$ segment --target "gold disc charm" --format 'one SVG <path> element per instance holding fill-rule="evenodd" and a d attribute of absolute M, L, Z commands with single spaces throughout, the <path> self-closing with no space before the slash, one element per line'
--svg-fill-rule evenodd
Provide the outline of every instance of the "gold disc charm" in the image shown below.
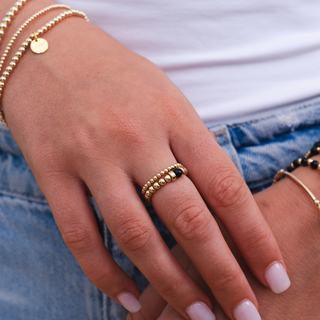
<path fill-rule="evenodd" d="M 44 39 L 42 38 L 37 38 L 31 42 L 30 47 L 33 52 L 37 54 L 41 54 L 46 52 L 48 50 L 49 46 L 48 42 Z"/>

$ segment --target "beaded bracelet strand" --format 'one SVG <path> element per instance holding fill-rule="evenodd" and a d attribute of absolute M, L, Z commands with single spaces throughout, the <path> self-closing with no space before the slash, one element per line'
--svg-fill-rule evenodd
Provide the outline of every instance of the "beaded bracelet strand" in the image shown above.
<path fill-rule="evenodd" d="M 2 95 L 6 82 L 7 78 L 9 77 L 13 70 L 16 66 L 28 47 L 34 42 L 38 42 L 38 36 L 45 33 L 54 26 L 66 18 L 73 16 L 78 16 L 83 18 L 89 22 L 89 20 L 86 15 L 86 14 L 80 11 L 76 10 L 69 10 L 60 14 L 55 18 L 49 21 L 46 25 L 41 28 L 36 32 L 32 33 L 29 38 L 24 41 L 19 49 L 15 54 L 6 70 L 7 73 L 3 73 L 2 76 L 6 79 L 0 82 L 0 92 Z M 0 119 L 4 126 L 8 126 L 7 125 L 3 111 L 2 101 L 2 97 L 0 97 Z"/>
<path fill-rule="evenodd" d="M 9 53 L 12 46 L 17 38 L 20 34 L 25 28 L 26 26 L 38 17 L 47 12 L 54 9 L 66 9 L 70 10 L 71 9 L 69 6 L 65 5 L 51 5 L 39 11 L 32 16 L 23 23 L 12 37 L 7 46 L 0 60 L 0 73 L 1 75 L 2 68 L 5 61 Z M 5 81 L 4 77 L 0 77 L 0 82 L 1 82 Z M 7 75 L 8 72 L 6 70 L 5 74 Z M 1 91 L 0 93 L 0 98 L 1 96 Z"/>
<path fill-rule="evenodd" d="M 307 153 L 304 158 L 299 158 L 293 161 L 287 169 L 288 172 L 292 172 L 295 169 L 301 166 L 309 166 L 313 169 L 316 170 L 316 169 L 320 170 L 320 165 L 318 161 L 309 158 L 312 157 L 312 156 L 320 154 L 320 140 L 313 145 L 313 147 Z"/>
<path fill-rule="evenodd" d="M 20 0 L 14 3 L 14 4 L 9 10 L 6 14 L 5 19 L 4 17 L 2 23 L 0 23 L 0 44 L 2 39 L 2 38 L 8 26 L 12 21 L 22 7 L 26 4 L 27 0 Z"/>

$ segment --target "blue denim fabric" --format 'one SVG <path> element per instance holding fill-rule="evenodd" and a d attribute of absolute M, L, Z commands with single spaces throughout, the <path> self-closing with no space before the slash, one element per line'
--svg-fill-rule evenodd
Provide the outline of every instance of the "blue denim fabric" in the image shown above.
<path fill-rule="evenodd" d="M 100 292 L 86 277 L 65 245 L 55 223 L 49 207 L 19 149 L 15 143 L 8 129 L 0 126 L 0 320 L 56 320 L 73 319 L 98 320 L 102 319 L 115 320 L 125 320 L 126 313 L 124 309 Z M 257 192 L 270 185 L 274 175 L 280 168 L 287 167 L 293 159 L 305 154 L 320 137 L 320 96 L 264 114 L 237 123 L 216 125 L 209 128 L 216 136 L 220 144 L 235 164 L 253 192 Z M 147 285 L 147 281 L 118 247 L 105 225 L 93 200 L 92 205 L 95 210 L 101 233 L 107 247 L 116 261 L 134 280 L 141 290 Z M 175 243 L 167 230 L 157 217 L 151 205 L 146 205 L 156 225 L 169 247 Z"/>

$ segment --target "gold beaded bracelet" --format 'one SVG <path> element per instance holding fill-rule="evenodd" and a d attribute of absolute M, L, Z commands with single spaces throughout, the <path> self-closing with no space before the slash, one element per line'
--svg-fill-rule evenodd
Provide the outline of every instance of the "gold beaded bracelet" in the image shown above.
<path fill-rule="evenodd" d="M 64 5 L 51 5 L 39 11 L 32 16 L 24 22 L 12 37 L 7 46 L 0 61 L 0 73 L 1 75 L 2 68 L 5 61 L 9 53 L 12 46 L 17 38 L 27 25 L 41 15 L 51 10 L 56 9 L 66 9 L 71 10 L 70 6 Z M 4 77 L 0 77 L 0 82 L 1 82 L 5 81 Z M 7 70 L 5 73 L 8 74 Z M 1 94 L 0 92 L 0 96 L 1 98 Z"/>
<path fill-rule="evenodd" d="M 2 39 L 2 38 L 8 26 L 12 21 L 22 7 L 26 4 L 27 0 L 20 0 L 14 3 L 14 4 L 9 10 L 6 14 L 5 18 L 4 18 L 2 23 L 0 23 L 0 44 Z"/>
<path fill-rule="evenodd" d="M 170 182 L 175 181 L 175 180 L 183 175 L 187 175 L 188 172 L 186 168 L 180 164 L 178 163 L 177 163 L 171 166 L 170 166 L 159 173 L 147 182 L 142 189 L 142 193 L 144 196 L 147 202 L 151 202 L 151 197 L 152 199 L 153 194 L 163 186 Z"/>
<path fill-rule="evenodd" d="M 37 31 L 33 33 L 24 41 L 19 49 L 15 54 L 6 70 L 2 75 L 1 79 L 4 81 L 0 81 L 0 119 L 4 126 L 7 126 L 3 110 L 2 102 L 2 98 L 3 90 L 5 86 L 7 79 L 10 75 L 18 63 L 20 59 L 26 51 L 26 49 L 30 46 L 32 51 L 36 53 L 44 53 L 48 48 L 48 44 L 46 40 L 37 37 L 45 33 L 54 26 L 66 18 L 73 16 L 78 16 L 83 18 L 89 22 L 89 20 L 86 15 L 86 14 L 80 11 L 76 10 L 68 10 L 58 15 L 58 16 L 51 20 L 44 26 Z"/>
<path fill-rule="evenodd" d="M 278 171 L 278 172 L 275 176 L 273 181 L 273 185 L 274 184 L 280 180 L 283 176 L 287 176 L 297 183 L 297 184 L 305 190 L 313 201 L 315 206 L 317 206 L 320 213 L 320 201 L 316 199 L 316 198 L 312 192 L 305 186 L 303 182 L 294 175 L 283 169 L 282 169 Z"/>

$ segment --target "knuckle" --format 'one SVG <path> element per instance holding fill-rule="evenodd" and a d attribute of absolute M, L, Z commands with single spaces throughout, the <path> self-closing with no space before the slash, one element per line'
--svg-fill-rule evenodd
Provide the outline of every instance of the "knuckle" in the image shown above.
<path fill-rule="evenodd" d="M 207 229 L 210 224 L 211 215 L 207 214 L 206 210 L 202 204 L 200 204 L 198 200 L 185 200 L 181 199 L 183 200 L 174 208 L 174 212 L 170 215 L 174 218 L 172 226 L 176 232 L 186 240 L 194 240 L 200 238 L 204 241 L 204 235 L 208 234 L 206 233 Z"/>
<path fill-rule="evenodd" d="M 218 205 L 218 206 L 229 207 L 233 207 L 236 203 L 240 202 L 241 203 L 243 199 L 244 194 L 243 189 L 244 191 L 245 184 L 244 180 L 239 176 L 234 174 L 228 174 L 219 180 L 215 179 L 215 181 L 211 183 L 210 190 L 214 190 L 214 197 Z"/>
<path fill-rule="evenodd" d="M 268 252 L 270 249 L 269 245 L 270 243 L 270 237 L 269 233 L 262 228 L 261 227 L 257 227 L 255 228 L 250 230 L 250 231 L 247 235 L 246 239 L 244 239 L 247 249 L 251 251 L 264 252 Z"/>
<path fill-rule="evenodd" d="M 70 249 L 72 251 L 78 253 L 84 252 L 88 250 L 91 246 L 93 242 L 93 236 L 87 229 L 82 226 L 74 225 L 70 225 L 62 234 L 63 239 L 65 243 Z"/>
<path fill-rule="evenodd" d="M 154 286 L 158 289 L 159 287 L 159 291 L 164 298 L 166 299 L 170 299 L 170 300 L 175 298 L 177 294 L 177 292 L 183 292 L 182 288 L 184 287 L 185 282 L 183 278 L 178 276 L 171 276 L 171 277 L 166 280 L 168 281 L 162 281 L 160 285 L 158 286 Z"/>
<path fill-rule="evenodd" d="M 137 220 L 129 219 L 119 224 L 117 228 L 117 237 L 122 244 L 130 251 L 134 251 L 142 249 L 148 245 L 152 236 L 152 231 L 148 225 L 144 222 Z"/>
<path fill-rule="evenodd" d="M 227 268 L 225 268 L 221 274 L 216 277 L 214 282 L 213 285 L 214 289 L 218 292 L 223 291 L 232 291 L 239 287 L 242 277 L 240 272 L 235 270 L 231 267 Z"/>

